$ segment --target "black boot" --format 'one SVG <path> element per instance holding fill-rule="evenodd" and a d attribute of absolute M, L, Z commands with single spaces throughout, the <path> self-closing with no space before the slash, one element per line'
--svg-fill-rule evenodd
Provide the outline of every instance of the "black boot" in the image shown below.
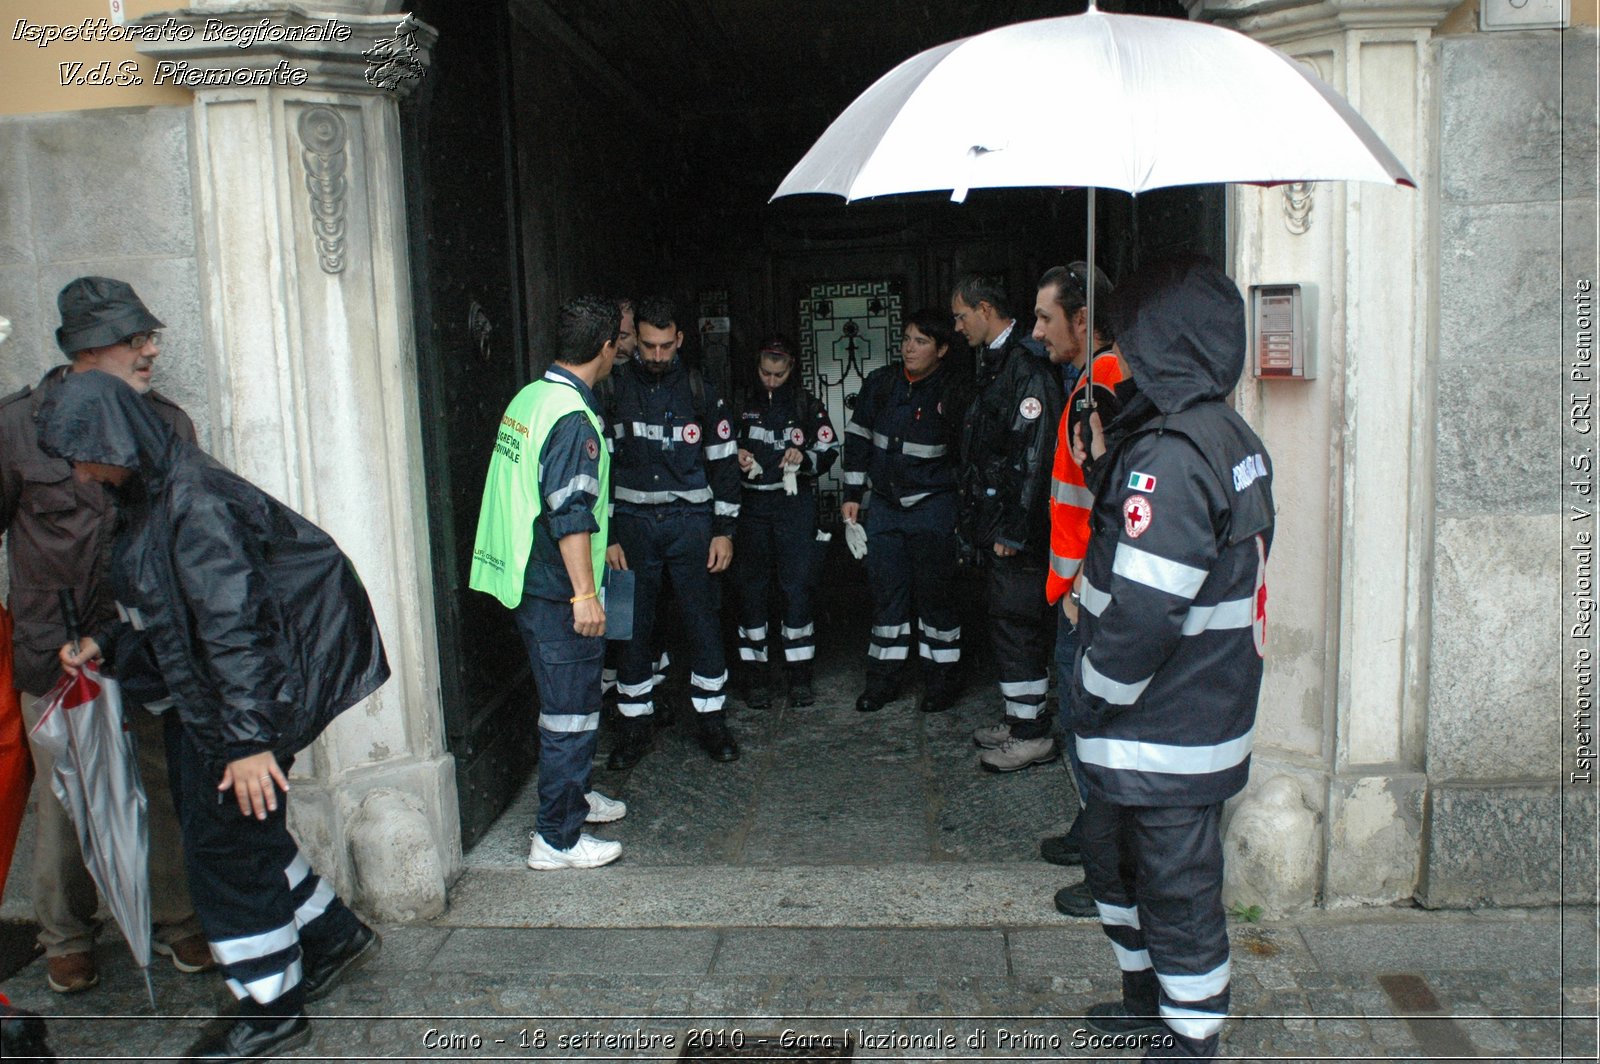
<path fill-rule="evenodd" d="M 725 712 L 701 714 L 699 741 L 701 746 L 713 760 L 720 762 L 731 762 L 739 759 L 739 748 L 727 724 Z"/>
<path fill-rule="evenodd" d="M 748 674 L 745 684 L 745 690 L 744 701 L 747 707 L 753 709 L 764 709 L 770 707 L 772 698 L 767 676 L 766 665 L 761 665 L 759 671 L 753 671 Z"/>
<path fill-rule="evenodd" d="M 812 706 L 815 702 L 815 697 L 812 689 L 810 668 L 805 665 L 794 665 L 788 671 L 788 701 L 791 708 Z"/>
<path fill-rule="evenodd" d="M 619 727 L 607 763 L 607 768 L 611 770 L 627 770 L 635 766 L 651 749 L 653 725 L 651 717 L 641 717 L 623 717 L 619 719 Z"/>
<path fill-rule="evenodd" d="M 366 963 L 377 955 L 381 946 L 381 939 L 376 931 L 360 921 L 343 941 L 333 944 L 324 952 L 313 955 L 308 952 L 304 959 L 302 985 L 306 1001 L 316 1001 L 329 994 L 344 975 Z"/>
<path fill-rule="evenodd" d="M 188 1060 L 235 1064 L 271 1058 L 304 1044 L 310 1038 L 309 1023 L 304 1010 L 304 999 L 297 989 L 265 1007 L 247 999 L 240 1002 L 237 1012 L 220 1016 L 203 1028 L 200 1037 L 189 1047 Z"/>

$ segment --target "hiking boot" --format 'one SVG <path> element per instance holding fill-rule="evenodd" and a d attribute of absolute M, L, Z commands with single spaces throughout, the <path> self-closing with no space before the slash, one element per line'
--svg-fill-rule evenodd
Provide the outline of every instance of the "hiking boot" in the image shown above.
<path fill-rule="evenodd" d="M 815 696 L 809 682 L 797 682 L 790 685 L 788 695 L 788 701 L 791 708 L 798 708 L 809 707 L 815 704 Z"/>
<path fill-rule="evenodd" d="M 327 950 L 314 953 L 305 950 L 303 961 L 303 987 L 306 1002 L 317 1001 L 333 991 L 341 978 L 376 957 L 381 948 L 381 937 L 374 929 L 358 921 L 355 929 L 340 942 Z"/>
<path fill-rule="evenodd" d="M 173 965 L 181 972 L 191 974 L 212 970 L 217 966 L 211 952 L 208 943 L 203 934 L 196 933 L 169 944 L 161 941 L 152 941 L 152 949 L 154 953 L 172 958 Z"/>
<path fill-rule="evenodd" d="M 93 987 L 99 982 L 99 976 L 92 952 L 82 951 L 47 958 L 47 984 L 50 990 L 63 994 L 77 993 Z"/>
<path fill-rule="evenodd" d="M 1059 751 L 1053 738 L 1045 736 L 1035 739 L 1008 738 L 1000 747 L 983 751 L 979 756 L 980 767 L 989 772 L 1010 772 L 1053 761 L 1059 757 Z"/>
<path fill-rule="evenodd" d="M 1003 719 L 1000 723 L 976 728 L 972 734 L 975 745 L 986 750 L 998 749 L 1011 739 L 1011 724 Z"/>
<path fill-rule="evenodd" d="M 1046 862 L 1063 866 L 1074 866 L 1082 864 L 1082 852 L 1081 847 L 1070 833 L 1066 835 L 1047 837 L 1040 842 L 1040 856 Z"/>
<path fill-rule="evenodd" d="M 947 711 L 955 704 L 955 693 L 930 690 L 926 692 L 919 705 L 919 710 L 923 713 L 939 713 Z"/>
<path fill-rule="evenodd" d="M 1155 1016 L 1140 1016 L 1130 1015 L 1122 1001 L 1100 1002 L 1089 1007 L 1084 1016 L 1087 1026 L 1097 1033 L 1110 1036 L 1125 1036 L 1167 1033 L 1169 1028 Z"/>
<path fill-rule="evenodd" d="M 579 840 L 566 850 L 557 849 L 544 840 L 536 831 L 532 836 L 532 845 L 526 865 L 532 870 L 584 869 L 601 867 L 617 859 L 623 853 L 620 842 L 601 840 L 587 834 L 581 834 Z"/>
<path fill-rule="evenodd" d="M 609 770 L 627 770 L 635 766 L 651 749 L 653 726 L 651 717 L 623 717 L 606 764 Z"/>
<path fill-rule="evenodd" d="M 1054 904 L 1057 911 L 1063 915 L 1076 918 L 1098 918 L 1099 912 L 1088 885 L 1085 881 L 1059 889 L 1054 896 Z"/>
<path fill-rule="evenodd" d="M 748 684 L 745 690 L 744 702 L 747 707 L 753 709 L 762 709 L 771 707 L 772 697 L 770 687 L 764 682 L 753 682 Z"/>
<path fill-rule="evenodd" d="M 700 745 L 713 760 L 726 763 L 739 760 L 739 748 L 727 725 L 725 713 L 705 713 L 701 722 L 699 740 Z"/>
<path fill-rule="evenodd" d="M 584 823 L 610 823 L 621 819 L 626 815 L 627 809 L 625 802 L 610 798 L 596 791 L 590 791 L 584 796 L 590 809 Z"/>
<path fill-rule="evenodd" d="M 254 1019 L 219 1017 L 188 1050 L 188 1059 L 193 1061 L 226 1062 L 233 1064 L 268 1059 L 304 1044 L 310 1038 L 309 1021 L 303 1012 L 293 1016 Z"/>

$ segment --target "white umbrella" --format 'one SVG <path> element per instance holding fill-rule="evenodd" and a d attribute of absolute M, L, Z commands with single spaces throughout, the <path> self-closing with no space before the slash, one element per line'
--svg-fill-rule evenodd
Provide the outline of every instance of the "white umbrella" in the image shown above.
<path fill-rule="evenodd" d="M 1091 3 L 1086 13 L 1013 24 L 933 48 L 904 61 L 861 94 L 830 126 L 782 182 L 773 197 L 826 192 L 852 200 L 880 195 L 950 189 L 957 203 L 974 187 L 1086 187 L 1088 191 L 1088 263 L 1095 263 L 1095 187 L 1135 192 L 1178 185 L 1237 182 L 1261 184 L 1356 179 L 1415 188 L 1406 169 L 1349 103 L 1308 69 L 1277 50 L 1219 26 L 1173 19 L 1102 13 Z M 1086 284 L 1091 343 L 1095 311 L 1093 283 Z"/>
<path fill-rule="evenodd" d="M 148 874 L 148 802 L 138 770 L 134 735 L 124 727 L 124 709 L 118 682 L 100 673 L 98 663 L 88 662 L 75 677 L 63 676 L 51 692 L 39 701 L 43 709 L 32 733 L 34 740 L 51 753 L 55 765 L 51 786 L 75 826 L 85 865 L 120 928 L 143 975 L 152 1009 L 156 1006 L 149 971 L 151 960 L 151 899 Z"/>
<path fill-rule="evenodd" d="M 1407 171 L 1353 108 L 1329 86 L 1287 55 L 1233 31 L 1200 22 L 1102 13 L 1092 5 L 1086 13 L 1014 24 L 939 46 L 902 62 L 854 101 L 785 178 L 773 196 L 828 192 L 852 200 L 879 195 L 950 189 L 958 203 L 972 187 L 1108 187 L 1132 193 L 1176 185 L 1235 182 L 1258 183 L 1361 180 L 1415 186 Z"/>

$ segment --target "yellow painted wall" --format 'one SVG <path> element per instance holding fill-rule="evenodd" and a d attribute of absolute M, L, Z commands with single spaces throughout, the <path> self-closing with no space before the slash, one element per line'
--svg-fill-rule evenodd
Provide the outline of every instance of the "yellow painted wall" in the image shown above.
<path fill-rule="evenodd" d="M 170 85 L 153 86 L 154 59 L 139 54 L 132 41 L 54 41 L 41 48 L 36 40 L 14 40 L 20 20 L 30 25 L 52 27 L 81 26 L 84 19 L 110 19 L 110 0 L 0 0 L 0 114 L 19 114 L 149 105 L 189 105 L 193 97 L 191 90 Z M 141 85 L 62 85 L 61 63 L 82 63 L 84 73 L 109 60 L 112 75 L 125 72 L 144 79 Z M 155 12 L 186 8 L 186 0 L 124 0 L 128 20 Z"/>

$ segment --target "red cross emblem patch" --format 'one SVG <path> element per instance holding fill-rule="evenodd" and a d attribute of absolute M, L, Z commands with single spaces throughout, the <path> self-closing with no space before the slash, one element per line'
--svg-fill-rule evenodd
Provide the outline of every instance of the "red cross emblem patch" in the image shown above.
<path fill-rule="evenodd" d="M 1019 406 L 1019 412 L 1024 419 L 1031 421 L 1036 419 L 1042 414 L 1042 403 L 1038 398 L 1030 396 L 1023 399 Z"/>
<path fill-rule="evenodd" d="M 834 438 L 833 430 L 827 425 L 823 425 L 818 430 L 817 434 L 819 442 L 824 444 L 831 443 Z"/>
<path fill-rule="evenodd" d="M 1126 532 L 1129 538 L 1139 538 L 1149 527 L 1153 517 L 1152 507 L 1148 499 L 1141 495 L 1129 496 L 1123 505 Z"/>
<path fill-rule="evenodd" d="M 798 427 L 792 427 L 789 431 L 789 439 L 792 444 L 797 447 L 801 446 L 804 442 L 804 433 L 802 429 Z"/>
<path fill-rule="evenodd" d="M 682 435 L 685 442 L 692 445 L 698 443 L 701 437 L 701 433 L 699 425 L 695 423 L 690 423 L 684 426 Z"/>

